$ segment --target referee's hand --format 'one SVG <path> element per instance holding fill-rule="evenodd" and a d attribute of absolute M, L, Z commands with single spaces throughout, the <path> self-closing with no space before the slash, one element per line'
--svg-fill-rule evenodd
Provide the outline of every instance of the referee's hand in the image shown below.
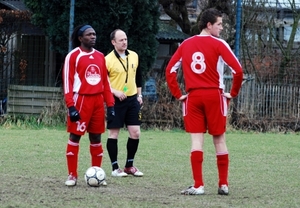
<path fill-rule="evenodd" d="M 115 90 L 114 92 L 114 96 L 116 97 L 121 101 L 125 100 L 127 97 L 124 93 L 125 92 Z"/>

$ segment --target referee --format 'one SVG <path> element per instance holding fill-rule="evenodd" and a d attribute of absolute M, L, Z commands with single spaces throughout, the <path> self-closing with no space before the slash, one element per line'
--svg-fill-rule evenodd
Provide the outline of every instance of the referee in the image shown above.
<path fill-rule="evenodd" d="M 119 177 L 123 177 L 129 174 L 140 177 L 144 174 L 133 165 L 135 155 L 138 149 L 140 134 L 140 126 L 141 122 L 139 116 L 140 109 L 143 102 L 142 97 L 142 80 L 141 71 L 139 67 L 139 58 L 137 53 L 127 49 L 127 36 L 125 32 L 119 29 L 115 29 L 110 35 L 111 42 L 114 48 L 105 58 L 112 90 L 115 100 L 115 116 L 113 120 L 107 124 L 108 131 L 107 150 L 111 161 L 112 169 L 112 176 Z M 124 169 L 120 168 L 117 160 L 118 154 L 118 138 L 120 130 L 124 125 L 127 127 L 129 135 L 126 146 L 127 150 L 127 156 Z"/>

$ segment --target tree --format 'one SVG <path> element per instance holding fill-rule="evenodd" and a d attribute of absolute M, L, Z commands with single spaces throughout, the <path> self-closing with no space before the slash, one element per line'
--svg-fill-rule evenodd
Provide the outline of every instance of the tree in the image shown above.
<path fill-rule="evenodd" d="M 291 63 L 293 58 L 291 57 L 297 57 L 299 54 L 299 48 L 295 51 L 293 48 L 296 35 L 298 29 L 299 21 L 300 21 L 299 4 L 297 3 L 293 0 L 284 1 L 284 3 L 281 3 L 281 7 L 287 8 L 289 8 L 291 15 L 292 13 L 292 17 L 289 22 L 289 23 L 284 21 L 284 14 L 283 8 L 279 11 L 279 17 L 278 14 L 278 10 L 273 13 L 278 15 L 277 16 L 273 16 L 271 19 L 267 18 L 265 19 L 269 20 L 268 25 L 269 31 L 274 31 L 272 32 L 271 33 L 272 37 L 276 44 L 279 48 L 283 56 L 279 67 L 277 79 L 278 82 L 281 83 L 284 81 L 285 77 L 288 77 L 289 71 L 289 67 Z M 279 31 L 280 29 L 285 30 L 283 29 L 287 26 L 291 28 L 291 32 L 288 39 L 285 42 L 283 37 L 279 34 L 277 36 L 276 31 L 272 30 L 272 29 L 277 18 L 280 21 L 279 26 Z M 289 78 L 286 80 L 290 80 Z"/>
<path fill-rule="evenodd" d="M 163 8 L 164 12 L 169 16 L 170 16 L 172 20 L 173 20 L 178 24 L 182 31 L 183 32 L 187 34 L 190 34 L 191 30 L 191 23 L 188 17 L 188 12 L 186 4 L 191 2 L 191 0 L 159 0 L 159 2 Z"/>
<path fill-rule="evenodd" d="M 192 23 L 189 19 L 189 15 L 187 7 L 187 4 L 191 3 L 194 0 L 159 0 L 159 3 L 162 7 L 164 11 L 181 29 L 184 33 L 192 35 L 196 34 L 200 32 L 198 29 L 197 24 L 199 17 L 198 18 L 196 23 Z M 213 7 L 221 11 L 225 14 L 232 20 L 233 12 L 231 5 L 233 4 L 232 1 L 226 0 L 209 0 L 205 1 L 197 1 L 198 6 L 203 10 L 204 10 L 208 8 L 213 8 Z"/>
<path fill-rule="evenodd" d="M 157 0 L 132 0 L 126 1 L 118 0 L 114 1 L 104 0 L 76 0 L 75 5 L 75 9 L 74 26 L 81 24 L 91 24 L 97 33 L 97 39 L 96 48 L 106 55 L 112 48 L 109 37 L 110 34 L 114 29 L 119 28 L 127 32 L 129 44 L 128 48 L 136 51 L 140 57 L 140 64 L 144 73 L 142 74 L 146 77 L 147 72 L 151 67 L 155 60 L 158 43 L 155 36 L 158 31 L 158 21 L 159 17 L 158 4 Z M 43 29 L 51 41 L 53 49 L 63 55 L 68 52 L 69 32 L 70 0 L 54 0 L 50 1 L 36 0 L 24 0 L 25 4 L 32 12 L 32 19 L 33 23 Z"/>
<path fill-rule="evenodd" d="M 248 0 L 243 2 L 244 9 L 242 35 L 241 36 L 243 53 L 243 62 L 246 63 L 244 69 L 248 72 L 255 75 L 257 80 L 263 83 L 288 84 L 299 84 L 299 73 L 298 66 L 299 48 L 296 42 L 299 41 L 299 36 L 300 6 L 299 2 L 291 0 L 281 1 L 272 1 L 258 0 L 256 1 Z"/>

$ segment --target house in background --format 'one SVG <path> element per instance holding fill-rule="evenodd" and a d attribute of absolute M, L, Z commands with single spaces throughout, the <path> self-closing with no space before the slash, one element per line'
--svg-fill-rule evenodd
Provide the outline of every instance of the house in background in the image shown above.
<path fill-rule="evenodd" d="M 157 51 L 157 56 L 152 68 L 149 72 L 147 78 L 143 87 L 143 96 L 147 98 L 149 102 L 150 101 L 156 102 L 159 98 L 159 96 L 157 93 L 156 86 L 157 80 L 158 80 L 164 77 L 164 71 L 171 57 L 178 47 L 181 42 L 191 35 L 186 34 L 181 31 L 179 27 L 170 25 L 171 18 L 165 13 L 161 7 L 160 12 L 159 30 L 156 36 L 157 41 L 158 39 L 159 45 Z M 197 3 L 194 3 L 198 0 L 193 0 L 190 6 L 188 7 L 191 19 L 195 21 L 197 16 L 196 13 L 197 7 Z"/>
<path fill-rule="evenodd" d="M 6 56 L 5 60 L 10 60 L 8 66 L 6 66 L 4 70 L 0 71 L 0 83 L 1 81 L 0 99 L 5 96 L 5 92 L 3 88 L 7 88 L 8 84 L 17 84 L 39 86 L 54 86 L 56 78 L 56 73 L 57 69 L 56 64 L 56 55 L 50 48 L 50 44 L 48 39 L 40 29 L 28 22 L 22 25 L 20 31 L 16 31 L 5 47 L 7 48 Z M 25 11 L 27 9 L 22 0 L 0 0 L 0 9 Z M 20 72 L 22 63 L 26 67 Z M 5 31 L 5 28 L 1 29 L 1 23 L 0 25 L 1 31 Z M 23 77 L 18 77 L 21 73 Z"/>
<path fill-rule="evenodd" d="M 170 58 L 176 50 L 179 44 L 184 40 L 191 36 L 182 32 L 179 26 L 174 26 L 169 22 L 173 22 L 172 21 L 171 17 L 167 15 L 164 11 L 162 7 L 160 7 L 160 13 L 159 30 L 156 37 L 159 42 L 159 47 L 157 53 L 157 58 L 155 64 L 154 62 L 153 71 L 159 75 L 166 66 Z M 196 23 L 200 10 L 199 8 L 200 2 L 199 0 L 193 0 L 187 4 L 187 8 L 189 16 L 188 17 L 191 23 Z"/>
<path fill-rule="evenodd" d="M 191 37 L 189 35 L 182 32 L 175 27 L 172 26 L 166 22 L 160 21 L 159 24 L 159 31 L 156 36 L 156 37 L 159 42 L 159 46 L 157 52 L 157 56 L 156 61 L 153 66 L 153 71 L 159 72 L 160 71 L 164 69 L 170 58 L 176 50 L 179 44 L 184 40 L 189 37 Z"/>
<path fill-rule="evenodd" d="M 8 85 L 46 86 L 55 86 L 56 79 L 60 66 L 57 66 L 56 61 L 56 53 L 50 49 L 50 43 L 48 39 L 45 35 L 42 30 L 33 25 L 29 22 L 20 25 L 22 26 L 10 36 L 6 45 L 1 45 L 1 49 L 6 49 L 1 51 L 0 70 L 0 114 L 6 112 Z M 3 10 L 26 11 L 27 9 L 22 0 L 0 0 L 0 9 Z M 0 24 L 0 30 L 2 34 L 5 34 L 6 26 Z"/>

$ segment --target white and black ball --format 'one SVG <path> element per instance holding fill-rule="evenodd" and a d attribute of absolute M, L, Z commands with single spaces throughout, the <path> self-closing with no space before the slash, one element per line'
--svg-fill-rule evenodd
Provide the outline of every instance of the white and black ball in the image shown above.
<path fill-rule="evenodd" d="M 106 176 L 105 172 L 102 168 L 95 166 L 91 166 L 93 167 L 88 168 L 85 173 L 84 177 L 86 184 L 93 187 L 97 187 L 101 185 L 106 178 Z"/>

